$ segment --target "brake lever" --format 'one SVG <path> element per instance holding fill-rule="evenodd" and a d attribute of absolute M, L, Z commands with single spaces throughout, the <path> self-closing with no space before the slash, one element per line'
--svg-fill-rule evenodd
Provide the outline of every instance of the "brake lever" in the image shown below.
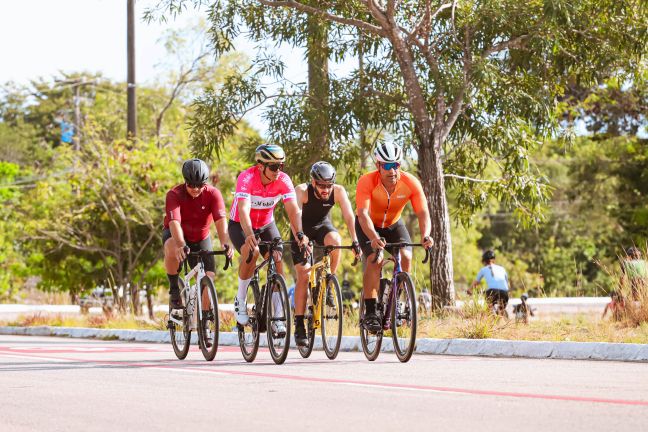
<path fill-rule="evenodd" d="M 229 250 L 229 246 L 226 244 L 225 246 L 224 244 L 224 249 L 226 261 L 224 266 L 223 269 L 224 271 L 228 269 L 229 268 L 231 264 L 231 260 L 228 255 Z"/>
<path fill-rule="evenodd" d="M 428 262 L 430 255 L 430 248 L 426 248 L 425 251 L 425 257 L 423 261 L 421 262 L 424 264 Z"/>

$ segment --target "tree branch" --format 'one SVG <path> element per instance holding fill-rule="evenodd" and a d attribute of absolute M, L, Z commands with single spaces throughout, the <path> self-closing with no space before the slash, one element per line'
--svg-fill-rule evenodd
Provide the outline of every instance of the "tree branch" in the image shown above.
<path fill-rule="evenodd" d="M 332 14 L 318 8 L 300 3 L 293 0 L 286 0 L 282 1 L 276 0 L 257 0 L 260 4 L 271 7 L 287 7 L 304 12 L 321 16 L 329 20 L 342 24 L 354 26 L 365 30 L 371 33 L 381 36 L 386 36 L 385 31 L 381 28 L 361 20 L 350 18 L 346 18 Z"/>
<path fill-rule="evenodd" d="M 474 182 L 481 183 L 496 183 L 500 182 L 503 178 L 491 179 L 480 179 L 452 174 L 443 174 L 444 177 L 455 178 L 461 180 Z"/>
<path fill-rule="evenodd" d="M 523 48 L 526 40 L 531 36 L 528 35 L 521 35 L 514 38 L 500 43 L 492 46 L 483 51 L 482 56 L 481 54 L 482 59 L 485 59 L 491 55 L 498 52 L 509 49 L 518 48 Z"/>

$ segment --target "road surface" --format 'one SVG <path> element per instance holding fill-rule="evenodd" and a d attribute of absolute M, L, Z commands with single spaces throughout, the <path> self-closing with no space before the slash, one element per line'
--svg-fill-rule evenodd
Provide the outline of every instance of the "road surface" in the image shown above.
<path fill-rule="evenodd" d="M 0 428 L 3 432 L 26 431 L 185 431 L 207 430 L 235 432 L 247 430 L 274 431 L 466 431 L 644 431 L 648 426 L 648 363 L 512 359 L 415 355 L 409 363 L 401 365 L 393 354 L 383 352 L 376 362 L 367 362 L 361 352 L 340 353 L 338 359 L 330 362 L 320 350 L 305 360 L 292 350 L 285 365 L 275 365 L 266 351 L 262 351 L 253 365 L 244 362 L 237 347 L 221 347 L 214 362 L 206 362 L 194 347 L 185 361 L 176 360 L 169 345 L 41 337 L 0 336 Z"/>

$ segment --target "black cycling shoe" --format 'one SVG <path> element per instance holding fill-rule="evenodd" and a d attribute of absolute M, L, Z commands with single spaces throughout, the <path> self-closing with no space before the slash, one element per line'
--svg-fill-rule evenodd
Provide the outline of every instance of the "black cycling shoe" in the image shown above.
<path fill-rule="evenodd" d="M 296 324 L 295 327 L 295 331 L 294 336 L 295 342 L 298 347 L 304 347 L 308 345 L 308 339 L 307 337 L 305 328 L 303 324 L 301 326 Z"/>
<path fill-rule="evenodd" d="M 181 300 L 179 288 L 175 288 L 177 289 L 170 289 L 170 299 L 169 306 L 170 310 L 177 309 L 182 309 L 183 307 L 182 300 Z"/>
<path fill-rule="evenodd" d="M 378 316 L 374 313 L 369 313 L 364 316 L 363 323 L 366 330 L 371 333 L 377 333 L 382 329 L 382 325 L 381 321 Z"/>

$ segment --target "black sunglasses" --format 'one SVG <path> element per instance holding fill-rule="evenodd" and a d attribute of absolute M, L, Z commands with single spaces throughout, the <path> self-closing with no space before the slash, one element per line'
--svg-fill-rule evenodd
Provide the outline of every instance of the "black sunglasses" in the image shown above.
<path fill-rule="evenodd" d="M 315 184 L 318 188 L 323 189 L 332 189 L 334 185 L 335 184 L 329 183 L 325 183 L 315 182 Z"/>
<path fill-rule="evenodd" d="M 192 189 L 200 189 L 204 187 L 205 185 L 205 183 L 196 183 L 198 184 L 192 183 L 186 183 L 187 187 L 191 188 Z"/>
<path fill-rule="evenodd" d="M 275 172 L 279 170 L 283 170 L 284 166 L 284 163 L 275 163 L 271 164 L 267 163 L 263 165 L 268 168 L 272 171 Z"/>

